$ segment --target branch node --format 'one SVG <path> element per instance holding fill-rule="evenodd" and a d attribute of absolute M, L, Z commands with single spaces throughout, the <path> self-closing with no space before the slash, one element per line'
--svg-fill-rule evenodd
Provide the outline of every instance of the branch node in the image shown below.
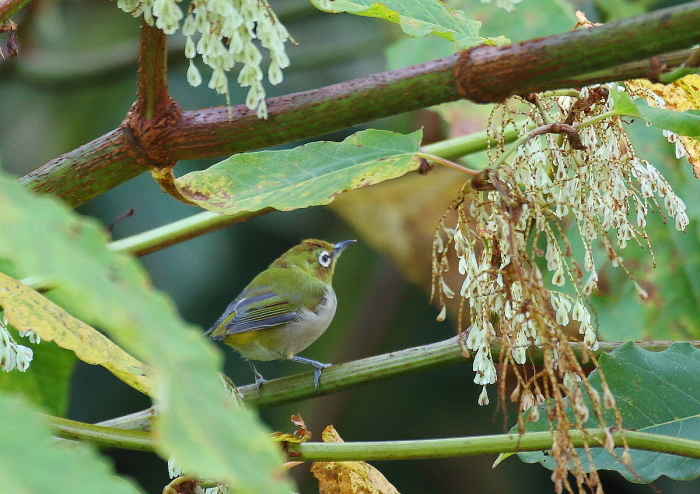
<path fill-rule="evenodd" d="M 182 110 L 175 100 L 170 99 L 162 112 L 153 118 L 145 120 L 140 112 L 138 103 L 133 104 L 126 117 L 120 126 L 120 130 L 123 137 L 125 149 L 135 162 L 148 168 L 152 175 L 163 191 L 181 202 L 194 205 L 180 193 L 174 181 L 173 169 L 177 161 L 166 149 L 164 143 L 169 141 L 171 131 L 182 118 Z"/>

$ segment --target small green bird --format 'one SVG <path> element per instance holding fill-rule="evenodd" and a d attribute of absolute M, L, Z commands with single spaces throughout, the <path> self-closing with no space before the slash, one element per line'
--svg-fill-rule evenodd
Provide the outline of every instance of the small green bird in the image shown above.
<path fill-rule="evenodd" d="M 221 340 L 243 355 L 249 362 L 254 373 L 256 386 L 260 387 L 265 380 L 255 367 L 251 360 L 266 361 L 280 359 L 287 359 L 314 366 L 314 384 L 317 388 L 322 370 L 332 365 L 297 356 L 302 351 L 321 336 L 329 326 L 335 314 L 337 303 L 335 292 L 331 285 L 335 264 L 342 251 L 356 240 L 348 240 L 334 244 L 314 239 L 306 239 L 283 254 L 250 282 L 248 286 L 234 299 L 222 315 L 206 333 L 216 340 Z"/>

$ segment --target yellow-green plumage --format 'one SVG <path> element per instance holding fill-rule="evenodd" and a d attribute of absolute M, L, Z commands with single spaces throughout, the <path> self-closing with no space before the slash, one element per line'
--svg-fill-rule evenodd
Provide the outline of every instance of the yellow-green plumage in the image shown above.
<path fill-rule="evenodd" d="M 353 240 L 332 244 L 321 240 L 309 239 L 290 249 L 252 280 L 228 307 L 224 313 L 207 332 L 212 338 L 223 341 L 250 360 L 262 360 L 289 359 L 313 365 L 316 369 L 314 382 L 317 387 L 321 369 L 330 365 L 295 356 L 316 340 L 329 326 L 336 310 L 336 295 L 331 285 L 335 264 L 339 255 Z M 256 384 L 260 385 L 264 380 L 251 363 L 256 376 Z"/>

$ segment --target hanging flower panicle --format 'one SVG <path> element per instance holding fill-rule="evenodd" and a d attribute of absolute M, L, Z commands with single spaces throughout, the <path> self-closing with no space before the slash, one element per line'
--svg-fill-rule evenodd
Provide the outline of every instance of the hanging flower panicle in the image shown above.
<path fill-rule="evenodd" d="M 539 347 L 544 362 L 541 372 L 518 365 L 501 367 L 501 373 L 511 368 L 518 384 L 511 396 L 530 421 L 539 419 L 538 403 L 548 399 L 548 413 L 563 451 L 570 446 L 568 432 L 573 426 L 581 429 L 593 413 L 604 428 L 601 409 L 615 407 L 603 378 L 603 400 L 585 379 L 585 374 L 569 343 L 571 331 L 579 334 L 585 358 L 593 360 L 598 341 L 587 297 L 598 289 L 600 261 L 594 254 L 594 246 L 601 244 L 609 262 L 629 273 L 619 252 L 631 244 L 650 247 L 645 228 L 649 210 L 664 211 L 681 231 L 689 224 L 684 204 L 653 165 L 637 157 L 618 117 L 613 115 L 608 85 L 583 89 L 577 97 L 532 95 L 527 101 L 515 97 L 493 109 L 489 127 L 490 138 L 497 143 L 489 152 L 490 165 L 467 183 L 451 209 L 445 215 L 435 236 L 433 263 L 433 293 L 441 305 L 440 319 L 445 317 L 447 299 L 459 297 L 459 325 L 465 350 L 473 353 L 474 382 L 483 387 L 478 400 L 481 405 L 489 404 L 487 387 L 499 378 L 492 351 L 497 337 L 501 345 L 500 358 L 503 363 L 525 364 L 529 348 Z M 569 483 L 566 476 L 571 464 L 583 465 L 575 452 L 558 456 L 561 461 L 553 475 L 558 492 Z M 459 286 L 451 286 L 445 277 L 456 257 Z M 516 128 L 520 138 L 508 146 L 503 138 L 511 128 Z M 590 486 L 598 485 L 595 474 L 585 482 Z M 573 256 L 574 250 L 582 251 L 580 259 Z M 573 412 L 573 419 L 564 411 L 569 407 Z M 647 294 L 635 283 L 641 297 Z M 506 392 L 501 378 L 501 397 Z M 521 412 L 518 423 L 523 427 Z"/>
<path fill-rule="evenodd" d="M 145 22 L 162 30 L 169 35 L 177 31 L 183 18 L 182 33 L 186 36 L 185 55 L 190 60 L 187 75 L 188 84 L 197 87 L 203 80 L 194 60 L 198 54 L 204 63 L 213 70 L 208 86 L 226 97 L 230 105 L 228 73 L 238 64 L 242 64 L 237 80 L 240 86 L 249 88 L 245 105 L 256 112 L 259 118 L 268 118 L 263 85 L 262 54 L 255 41 L 270 52 L 270 61 L 267 71 L 267 80 L 274 85 L 279 84 L 283 78 L 282 70 L 290 65 L 284 45 L 289 38 L 289 33 L 270 8 L 266 0 L 192 0 L 186 17 L 178 4 L 179 0 L 117 0 L 119 7 L 135 16 L 143 15 Z"/>
<path fill-rule="evenodd" d="M 485 386 L 496 382 L 496 372 L 490 348 L 496 336 L 502 337 L 515 363 L 525 363 L 526 348 L 564 339 L 563 327 L 575 325 L 586 347 L 594 351 L 599 344 L 585 297 L 596 291 L 599 278 L 594 252 L 595 241 L 601 243 L 613 265 L 625 267 L 619 252 L 631 242 L 644 246 L 649 246 L 645 226 L 649 209 L 661 209 L 659 200 L 680 231 L 688 225 L 685 205 L 654 166 L 636 156 L 617 116 L 595 122 L 596 118 L 612 109 L 607 86 L 581 90 L 580 97 L 537 97 L 537 104 L 525 104 L 517 98 L 497 107 L 491 119 L 490 134 L 499 143 L 509 126 L 518 128 L 521 138 L 508 148 L 503 144 L 489 151 L 492 165 L 474 178 L 464 189 L 455 206 L 458 218 L 453 226 L 443 225 L 436 238 L 434 272 L 441 305 L 455 294 L 443 276 L 449 267 L 447 246 L 453 246 L 462 280 L 458 293 L 469 314 L 470 324 L 465 342 L 467 349 L 474 351 L 475 383 Z M 583 253 L 581 260 L 572 259 L 572 245 L 564 231 L 564 221 L 573 221 Z M 488 398 L 484 391 L 479 401 L 487 404 Z M 524 116 L 526 120 L 514 123 L 517 116 Z"/>

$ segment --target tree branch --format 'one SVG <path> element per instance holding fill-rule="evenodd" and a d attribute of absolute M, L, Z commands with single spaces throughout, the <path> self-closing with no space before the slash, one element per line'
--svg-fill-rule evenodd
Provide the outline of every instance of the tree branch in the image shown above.
<path fill-rule="evenodd" d="M 464 356 L 458 335 L 450 339 L 427 345 L 411 348 L 341 364 L 335 365 L 323 370 L 318 389 L 313 386 L 312 372 L 268 381 L 259 390 L 253 385 L 240 386 L 238 390 L 247 404 L 260 408 L 265 408 L 299 401 L 345 390 L 370 382 L 377 382 L 470 361 Z M 662 351 L 677 342 L 667 341 L 652 341 L 650 342 L 634 342 L 638 347 L 651 351 Z M 604 353 L 610 352 L 627 342 L 601 342 L 598 350 L 592 353 L 597 357 Z M 531 350 L 529 356 L 533 365 L 543 365 L 542 350 Z M 500 359 L 501 344 L 494 342 L 491 347 L 492 354 L 495 361 Z M 574 342 L 570 344 L 575 355 L 580 361 L 582 356 L 582 348 L 580 343 Z M 700 347 L 700 341 L 689 341 L 693 346 Z"/>
<path fill-rule="evenodd" d="M 693 32 L 691 44 L 700 42 L 700 9 L 697 4 L 687 3 L 676 7 L 665 9 L 587 29 L 579 29 L 562 34 L 500 47 L 494 46 L 481 46 L 462 52 L 456 71 L 460 92 L 464 97 L 477 102 L 499 102 L 511 95 L 567 87 L 561 83 L 569 78 L 595 70 L 602 70 L 627 62 L 656 56 L 664 52 L 686 48 L 689 40 L 681 31 L 688 30 Z M 504 81 L 518 81 L 512 85 Z"/>
<path fill-rule="evenodd" d="M 373 75 L 323 88 L 269 99 L 270 119 L 261 121 L 243 105 L 233 107 L 231 117 L 226 107 L 195 111 L 183 112 L 181 118 L 163 122 L 158 139 L 149 142 L 147 156 L 169 157 L 175 161 L 224 155 L 253 150 L 315 136 L 387 116 L 459 99 L 461 92 L 481 101 L 535 91 L 590 83 L 658 75 L 649 64 L 627 65 L 623 71 L 613 65 L 655 56 L 700 42 L 700 32 L 695 28 L 700 22 L 700 4 L 694 2 L 602 26 L 503 47 L 480 46 L 463 53 L 419 65 Z M 116 130 L 58 158 L 24 177 L 21 181 L 34 190 L 57 194 L 73 205 L 78 205 L 147 169 L 148 161 Z M 589 79 L 586 75 L 593 70 L 597 70 Z"/>
<path fill-rule="evenodd" d="M 167 112 L 170 100 L 167 83 L 167 37 L 160 29 L 143 22 L 141 28 L 139 47 L 137 95 L 135 106 L 135 112 L 139 119 L 148 120 L 155 118 L 162 114 Z"/>

